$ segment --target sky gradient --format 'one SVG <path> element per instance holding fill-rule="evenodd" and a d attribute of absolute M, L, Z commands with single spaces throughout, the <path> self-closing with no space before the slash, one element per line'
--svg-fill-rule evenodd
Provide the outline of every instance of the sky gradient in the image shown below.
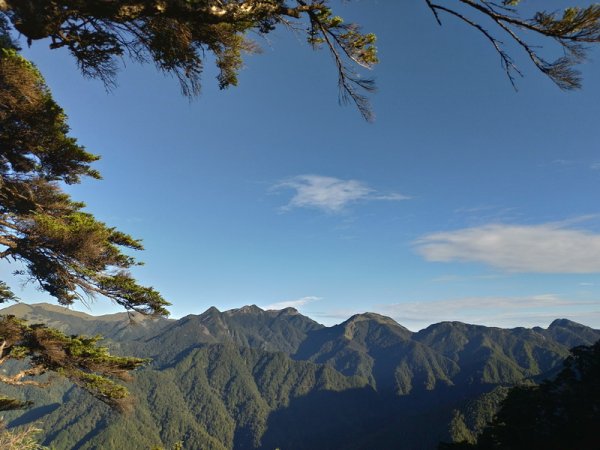
<path fill-rule="evenodd" d="M 519 49 L 507 46 L 526 77 L 517 79 L 518 93 L 512 88 L 493 49 L 473 30 L 447 16 L 439 28 L 424 3 L 363 0 L 338 6 L 338 14 L 377 34 L 380 63 L 373 72 L 379 91 L 371 97 L 377 120 L 367 124 L 354 108 L 338 106 L 335 66 L 326 51 L 314 52 L 298 37 L 282 29 L 258 41 L 264 53 L 247 57 L 238 87 L 219 92 L 209 57 L 206 62 L 202 95 L 192 102 L 180 95 L 177 81 L 156 72 L 153 67 L 128 62 L 118 77 L 118 87 L 108 94 L 100 82 L 82 78 L 70 57 L 39 42 L 23 52 L 40 67 L 57 101 L 68 113 L 73 135 L 89 150 L 103 156 L 97 166 L 105 179 L 68 188 L 71 194 L 102 220 L 143 240 L 146 250 L 138 256 L 147 264 L 133 272 L 141 282 L 157 288 L 172 304 L 173 317 L 200 313 L 213 305 L 222 310 L 250 304 L 271 308 L 293 306 L 323 324 L 337 323 L 360 311 L 382 312 L 414 331 L 444 319 L 504 327 L 546 325 L 562 316 L 600 329 L 600 126 L 600 51 L 591 52 L 592 62 L 583 65 L 584 89 L 565 93 L 536 71 Z M 90 310 L 96 314 L 118 311 L 118 307 L 99 299 Z M 40 292 L 16 290 L 28 302 L 47 300 Z M 561 2 L 543 2 L 548 9 Z"/>

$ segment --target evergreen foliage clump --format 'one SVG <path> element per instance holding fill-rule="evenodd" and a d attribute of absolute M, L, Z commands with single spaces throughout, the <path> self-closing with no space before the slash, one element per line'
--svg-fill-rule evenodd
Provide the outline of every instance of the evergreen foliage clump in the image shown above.
<path fill-rule="evenodd" d="M 34 284 L 56 298 L 61 305 L 69 305 L 78 300 L 85 301 L 98 295 L 105 297 L 131 311 L 157 316 L 167 315 L 167 303 L 154 288 L 139 285 L 127 270 L 139 263 L 122 249 L 142 250 L 141 243 L 130 236 L 97 220 L 94 216 L 83 210 L 85 204 L 73 200 L 63 189 L 63 185 L 78 183 L 84 177 L 98 179 L 101 175 L 90 165 L 99 158 L 88 152 L 70 136 L 65 112 L 56 104 L 38 69 L 19 54 L 19 48 L 11 38 L 6 16 L 0 15 L 0 259 L 17 264 L 14 275 Z M 0 365 L 3 369 L 0 382 L 14 386 L 46 386 L 47 382 L 34 379 L 48 372 L 63 376 L 112 406 L 122 408 L 126 403 L 128 390 L 114 380 L 126 380 L 129 372 L 146 363 L 143 359 L 111 356 L 106 347 L 98 346 L 99 337 L 68 336 L 57 330 L 40 325 L 30 325 L 12 316 L 0 316 Z M 27 407 L 30 403 L 3 396 L 0 400 L 1 410 Z M 6 282 L 0 280 L 0 303 L 18 300 Z M 5 368 L 10 360 L 21 361 L 14 373 L 7 372 Z"/>
<path fill-rule="evenodd" d="M 140 62 L 151 62 L 160 70 L 174 75 L 180 80 L 183 94 L 194 96 L 200 92 L 200 78 L 206 53 L 213 53 L 219 72 L 217 79 L 221 89 L 237 85 L 243 54 L 256 51 L 257 47 L 247 36 L 252 32 L 264 35 L 274 30 L 278 26 L 286 26 L 299 31 L 306 28 L 306 40 L 315 48 L 325 46 L 332 52 L 338 71 L 341 100 L 354 102 L 365 117 L 371 119 L 371 112 L 367 98 L 360 91 L 373 89 L 372 80 L 358 75 L 352 66 L 370 68 L 378 62 L 374 33 L 361 33 L 359 25 L 344 22 L 342 18 L 334 14 L 327 2 L 319 0 L 286 2 L 282 0 L 256 0 L 234 1 L 206 0 L 181 1 L 177 0 L 93 0 L 84 2 L 69 0 L 1 0 L 0 14 L 7 18 L 15 29 L 31 42 L 39 39 L 50 38 L 50 48 L 67 48 L 76 60 L 83 75 L 101 79 L 109 88 L 114 82 L 119 58 L 126 56 Z"/>
<path fill-rule="evenodd" d="M 167 303 L 154 289 L 138 285 L 127 270 L 139 263 L 121 249 L 142 250 L 141 242 L 130 236 L 95 219 L 93 215 L 83 210 L 85 204 L 73 200 L 61 187 L 61 183 L 72 184 L 80 182 L 82 177 L 100 178 L 99 173 L 90 165 L 99 158 L 88 152 L 70 136 L 65 113 L 54 101 L 41 75 L 34 65 L 23 58 L 10 38 L 6 21 L 0 17 L 0 63 L 0 242 L 2 248 L 0 259 L 20 263 L 21 267 L 14 273 L 35 284 L 65 305 L 97 295 L 104 296 L 130 310 L 153 315 L 167 315 Z M 15 296 L 4 281 L 0 286 L 0 301 L 16 300 Z"/>
<path fill-rule="evenodd" d="M 243 54 L 257 51 L 257 45 L 247 37 L 252 33 L 263 36 L 282 26 L 304 34 L 306 41 L 314 48 L 326 47 L 331 53 L 337 70 L 341 101 L 353 102 L 366 119 L 370 120 L 374 117 L 364 92 L 374 91 L 374 81 L 360 73 L 357 68 L 371 68 L 378 63 L 376 36 L 372 33 L 363 33 L 357 24 L 347 22 L 335 13 L 328 0 L 194 0 L 190 1 L 164 0 L 0 0 L 0 13 L 29 43 L 41 39 L 50 39 L 50 49 L 65 48 L 73 55 L 84 76 L 99 78 L 109 87 L 114 86 L 119 58 L 128 57 L 136 61 L 153 63 L 159 70 L 175 75 L 179 79 L 183 94 L 193 96 L 200 92 L 200 79 L 207 53 L 213 54 L 219 72 L 216 78 L 221 89 L 237 85 L 239 71 L 243 65 Z M 504 0 L 496 3 L 476 0 L 453 0 L 447 1 L 423 0 L 441 26 L 443 16 L 449 16 L 471 27 L 487 40 L 498 54 L 503 67 L 514 86 L 516 77 L 522 74 L 503 42 L 502 34 L 524 52 L 534 66 L 564 90 L 581 87 L 580 75 L 575 67 L 587 58 L 587 45 L 600 42 L 600 5 L 566 7 L 563 11 L 551 12 L 540 10 L 530 14 L 519 0 Z M 556 43 L 561 51 L 559 57 L 548 57 L 536 42 L 536 38 Z"/>
<path fill-rule="evenodd" d="M 0 364 L 4 364 L 11 360 L 23 361 L 26 367 L 9 374 L 0 374 L 0 382 L 14 386 L 46 386 L 48 381 L 43 382 L 30 378 L 39 376 L 49 372 L 54 372 L 68 379 L 90 393 L 95 397 L 114 407 L 125 408 L 128 395 L 127 389 L 112 379 L 126 380 L 130 379 L 129 372 L 145 364 L 147 360 L 139 358 L 114 356 L 109 353 L 107 347 L 97 346 L 100 337 L 68 336 L 58 330 L 39 325 L 29 325 L 13 316 L 0 316 Z M 24 407 L 29 405 L 9 398 L 1 398 L 0 407 L 5 410 Z"/>
<path fill-rule="evenodd" d="M 46 447 L 39 444 L 37 436 L 42 430 L 32 425 L 22 428 L 9 430 L 5 429 L 3 424 L 0 424 L 0 448 L 4 450 L 51 450 Z"/>

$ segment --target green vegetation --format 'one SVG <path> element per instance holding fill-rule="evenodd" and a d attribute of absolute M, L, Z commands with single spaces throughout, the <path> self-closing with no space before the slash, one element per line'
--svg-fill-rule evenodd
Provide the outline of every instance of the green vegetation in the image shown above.
<path fill-rule="evenodd" d="M 280 351 L 290 354 L 295 352 L 311 331 L 323 328 L 323 326 L 300 314 L 295 310 L 290 308 L 279 311 L 263 311 L 256 306 L 246 306 L 236 310 L 221 312 L 215 307 L 209 309 L 201 315 L 189 315 L 172 324 L 161 333 L 157 330 L 155 338 L 138 345 L 138 352 L 142 346 L 147 355 L 155 359 L 158 363 L 200 343 L 211 343 L 230 342 L 239 346 L 258 348 L 269 351 Z M 169 350 L 157 352 L 157 348 Z"/>
<path fill-rule="evenodd" d="M 213 54 L 219 73 L 217 78 L 220 88 L 238 84 L 237 75 L 243 64 L 243 54 L 256 51 L 256 44 L 247 38 L 251 32 L 263 36 L 281 26 L 303 32 L 306 40 L 315 49 L 325 47 L 331 52 L 337 70 L 341 101 L 352 101 L 366 119 L 373 119 L 368 100 L 361 92 L 374 90 L 373 81 L 356 72 L 355 67 L 372 68 L 378 61 L 374 33 L 362 33 L 358 25 L 344 22 L 324 0 L 246 0 L 242 1 L 196 0 L 183 2 L 176 0 L 92 0 L 84 2 L 69 0 L 0 0 L 0 15 L 30 42 L 49 37 L 51 49 L 66 48 L 76 60 L 84 76 L 99 78 L 109 87 L 114 83 L 119 58 L 126 56 L 136 61 L 153 63 L 159 70 L 175 75 L 179 79 L 183 94 L 193 96 L 200 92 L 200 78 L 206 53 Z M 521 72 L 495 32 L 502 34 L 522 49 L 536 67 L 562 89 L 580 88 L 580 78 L 575 66 L 585 60 L 587 44 L 600 42 L 600 6 L 569 7 L 559 12 L 538 11 L 528 18 L 518 0 L 505 0 L 497 3 L 462 0 L 438 3 L 434 0 L 424 0 L 441 26 L 443 16 L 449 16 L 471 27 L 485 38 L 500 56 L 503 67 L 512 83 Z M 552 61 L 544 56 L 537 42 L 538 38 L 555 43 L 560 48 L 560 56 Z"/>
<path fill-rule="evenodd" d="M 156 447 L 169 449 L 181 441 L 185 448 L 228 449 L 282 448 L 293 449 L 435 448 L 439 441 L 474 441 L 497 412 L 497 408 L 513 382 L 533 384 L 532 375 L 545 368 L 554 374 L 553 360 L 559 365 L 569 353 L 566 343 L 572 343 L 578 335 L 580 345 L 592 338 L 600 339 L 600 331 L 566 321 L 556 321 L 548 328 L 502 330 L 451 322 L 438 324 L 413 334 L 389 318 L 373 314 L 357 315 L 340 325 L 326 328 L 292 310 L 264 311 L 255 306 L 220 312 L 213 307 L 201 315 L 157 323 L 157 328 L 142 325 L 135 333 L 125 334 L 120 326 L 128 323 L 125 315 L 93 317 L 47 305 L 14 305 L 7 310 L 40 319 L 47 314 L 55 325 L 64 320 L 65 333 L 88 325 L 104 332 L 111 346 L 126 354 L 155 358 L 151 365 L 133 372 L 134 381 L 128 385 L 136 404 L 127 415 L 119 415 L 75 386 L 62 381 L 45 390 L 22 389 L 24 401 L 34 401 L 35 407 L 25 412 L 7 411 L 4 416 L 10 426 L 40 425 L 42 443 L 57 449 L 119 449 L 146 450 Z M 335 368 L 344 360 L 343 371 Z M 402 391 L 397 386 L 412 386 Z M 285 335 L 293 337 L 285 344 Z"/>
<path fill-rule="evenodd" d="M 142 248 L 139 241 L 98 221 L 90 214 L 83 211 L 84 204 L 72 200 L 60 185 L 78 183 L 82 177 L 99 178 L 99 174 L 89 165 L 99 158 L 89 153 L 68 135 L 69 130 L 64 112 L 54 101 L 41 75 L 35 66 L 20 56 L 18 47 L 10 38 L 8 24 L 3 14 L 0 18 L 0 229 L 0 259 L 20 264 L 15 274 L 36 285 L 65 305 L 97 295 L 104 296 L 132 311 L 159 316 L 168 314 L 165 308 L 168 304 L 154 289 L 138 285 L 126 270 L 137 264 L 134 258 L 122 252 L 122 248 L 138 250 Z M 31 379 L 49 372 L 60 375 L 79 385 L 99 399 L 115 407 L 122 407 L 128 394 L 128 389 L 114 381 L 128 379 L 128 373 L 147 361 L 137 358 L 113 357 L 106 348 L 98 345 L 99 337 L 68 336 L 57 330 L 37 325 L 29 325 L 11 316 L 1 316 L 0 321 L 0 364 L 3 369 L 0 382 L 14 386 L 47 386 L 49 380 L 39 381 Z M 0 282 L 0 303 L 18 300 L 5 282 Z M 2 409 L 27 407 L 29 403 L 3 397 Z M 22 362 L 7 369 L 10 361 Z"/>
<path fill-rule="evenodd" d="M 233 313 L 209 312 L 204 317 L 174 324 L 160 322 L 153 336 L 147 327 L 130 332 L 119 326 L 98 325 L 119 341 L 115 348 L 139 352 L 137 357 L 115 357 L 93 337 L 66 334 L 56 329 L 26 323 L 10 315 L 0 317 L 0 382 L 10 386 L 0 401 L 2 411 L 31 406 L 31 400 L 54 400 L 20 417 L 38 418 L 47 413 L 45 441 L 63 448 L 131 448 L 132 443 L 149 448 L 156 445 L 178 446 L 181 440 L 192 448 L 254 448 L 264 445 L 302 448 L 306 444 L 351 448 L 368 440 L 386 446 L 395 434 L 406 440 L 406 432 L 432 414 L 430 391 L 456 407 L 459 386 L 480 391 L 503 384 L 512 384 L 551 370 L 566 353 L 565 341 L 574 342 L 582 332 L 588 340 L 595 330 L 576 330 L 562 322 L 552 334 L 535 331 L 507 332 L 460 325 L 444 325 L 414 335 L 386 318 L 367 315 L 354 318 L 337 328 L 327 329 L 292 312 L 269 314 L 252 307 Z M 118 59 L 126 55 L 137 61 L 154 63 L 159 70 L 176 75 L 186 96 L 198 94 L 204 53 L 215 55 L 220 88 L 236 85 L 243 54 L 256 48 L 247 38 L 249 31 L 264 35 L 289 22 L 306 30 L 306 40 L 315 48 L 326 47 L 334 57 L 342 101 L 353 101 L 367 120 L 373 116 L 364 92 L 374 89 L 372 81 L 355 72 L 354 67 L 370 68 L 378 62 L 374 34 L 362 33 L 357 25 L 346 23 L 323 1 L 248 0 L 244 1 L 180 0 L 0 0 L 0 259 L 18 264 L 16 278 L 33 283 L 66 306 L 97 296 L 108 298 L 130 312 L 159 318 L 168 315 L 167 302 L 154 288 L 139 285 L 128 271 L 140 263 L 127 252 L 142 249 L 140 241 L 98 220 L 63 190 L 63 185 L 101 177 L 91 166 L 98 158 L 70 137 L 66 114 L 54 100 L 37 67 L 22 57 L 12 36 L 18 33 L 28 40 L 49 39 L 51 49 L 66 48 L 75 58 L 83 75 L 99 78 L 109 87 L 114 83 Z M 579 88 L 580 80 L 574 66 L 585 58 L 584 44 L 600 42 L 600 7 L 568 8 L 561 13 L 538 12 L 530 19 L 519 14 L 518 0 L 506 0 L 500 5 L 470 0 L 459 0 L 465 12 L 425 0 L 439 22 L 441 13 L 458 18 L 484 35 L 498 52 L 511 81 L 518 70 L 497 39 L 480 24 L 481 17 L 500 29 L 525 50 L 534 65 L 563 89 Z M 124 407 L 129 390 L 121 382 L 149 356 L 158 358 L 153 368 L 141 371 L 132 388 L 140 399 L 130 418 L 116 421 L 109 407 Z M 521 29 L 556 42 L 565 54 L 554 61 L 545 60 L 537 49 L 515 33 Z M 92 404 L 74 387 L 62 384 L 35 395 L 28 386 L 48 386 L 48 373 L 58 374 L 107 404 Z M 3 432 L 0 439 L 17 439 L 21 448 L 35 447 L 29 428 L 23 433 Z M 0 281 L 0 303 L 18 300 L 5 281 Z M 509 395 L 505 408 L 514 398 L 544 391 L 543 387 Z M 308 442 L 299 416 L 316 432 Z M 464 418 L 456 414 L 455 436 L 468 436 L 459 426 Z M 446 423 L 445 408 L 435 423 Z M 400 412 L 409 407 L 410 419 Z"/>
<path fill-rule="evenodd" d="M 139 358 L 111 356 L 106 347 L 97 346 L 98 338 L 89 338 L 82 336 L 68 336 L 57 330 L 40 325 L 28 325 L 23 321 L 12 316 L 0 316 L 0 364 L 5 364 L 11 360 L 23 361 L 27 368 L 22 368 L 14 373 L 0 375 L 0 382 L 15 386 L 44 386 L 48 383 L 28 379 L 50 372 L 57 373 L 83 388 L 97 398 L 115 407 L 123 407 L 128 394 L 127 389 L 110 379 L 114 378 L 124 380 L 129 380 L 129 372 L 145 364 L 147 360 Z M 22 403 L 16 403 L 10 399 L 4 399 L 3 410 L 26 406 Z"/>
<path fill-rule="evenodd" d="M 491 391 L 483 394 L 469 401 L 463 406 L 458 409 L 453 411 L 453 416 L 448 429 L 448 441 L 459 443 L 463 442 L 471 444 L 476 442 L 477 438 L 496 415 L 501 403 L 507 396 L 509 388 L 504 386 L 498 386 Z"/>
<path fill-rule="evenodd" d="M 7 22 L 0 16 L 0 83 L 0 146 L 2 150 L 0 165 L 0 244 L 5 248 L 0 254 L 1 259 L 22 263 L 17 274 L 34 283 L 57 299 L 60 304 L 67 305 L 90 296 L 101 295 L 121 305 L 126 309 L 146 314 L 165 315 L 167 303 L 154 289 L 138 285 L 126 270 L 137 264 L 134 258 L 122 252 L 121 248 L 140 250 L 142 245 L 130 236 L 98 221 L 90 214 L 83 211 L 84 203 L 73 201 L 62 189 L 59 183 L 76 184 L 84 177 L 99 178 L 99 174 L 89 165 L 99 158 L 89 153 L 67 134 L 69 130 L 64 112 L 54 101 L 41 75 L 34 66 L 19 55 L 18 49 L 9 37 Z M 0 292 L 2 301 L 14 300 L 15 296 L 3 282 Z"/>
<path fill-rule="evenodd" d="M 242 54 L 256 51 L 256 45 L 246 37 L 251 32 L 265 35 L 281 25 L 291 26 L 298 30 L 306 30 L 306 40 L 315 48 L 325 46 L 332 52 L 338 70 L 340 94 L 343 101 L 353 101 L 365 118 L 372 118 L 367 98 L 359 92 L 373 89 L 372 81 L 355 73 L 353 66 L 370 68 L 378 62 L 374 34 L 363 34 L 357 25 L 347 23 L 333 12 L 326 2 L 297 0 L 289 4 L 281 0 L 248 0 L 241 2 L 206 0 L 183 1 L 173 0 L 95 0 L 83 2 L 67 0 L 58 1 L 2 0 L 0 4 L 0 14 L 8 19 L 15 29 L 31 42 L 39 39 L 50 38 L 52 49 L 67 48 L 76 60 L 84 76 L 99 78 L 108 86 L 112 85 L 117 69 L 117 59 L 125 55 L 136 61 L 154 63 L 159 70 L 173 74 L 180 80 L 183 94 L 193 96 L 200 92 L 200 78 L 205 53 L 212 53 L 219 71 L 218 82 L 221 89 L 238 84 L 237 74 L 242 66 Z"/>
<path fill-rule="evenodd" d="M 571 354 L 565 361 L 563 370 L 554 378 L 533 386 L 518 386 L 511 389 L 490 424 L 484 428 L 476 441 L 469 436 L 458 444 L 442 444 L 439 448 L 450 449 L 510 449 L 514 450 L 540 448 L 555 450 L 570 448 L 585 449 L 596 448 L 598 443 L 597 425 L 600 421 L 600 341 L 591 346 L 579 346 L 572 349 Z"/>
<path fill-rule="evenodd" d="M 0 429 L 0 448 L 7 450 L 49 450 L 45 447 L 40 445 L 37 441 L 36 437 L 42 430 L 33 426 L 28 426 L 23 428 L 10 430 Z"/>

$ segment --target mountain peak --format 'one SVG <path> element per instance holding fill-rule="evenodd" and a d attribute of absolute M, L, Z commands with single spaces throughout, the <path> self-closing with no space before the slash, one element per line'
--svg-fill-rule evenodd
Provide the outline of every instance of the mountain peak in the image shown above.
<path fill-rule="evenodd" d="M 568 319 L 563 318 L 561 319 L 557 319 L 552 322 L 549 326 L 548 329 L 550 329 L 559 327 L 564 328 L 575 328 L 580 329 L 585 327 L 586 326 L 575 322 Z"/>
<path fill-rule="evenodd" d="M 253 304 L 254 305 L 246 305 L 239 308 L 233 309 L 224 312 L 228 315 L 243 314 L 259 314 L 264 312 L 264 310 L 259 307 L 258 306 Z"/>
<path fill-rule="evenodd" d="M 373 321 L 382 324 L 390 325 L 404 328 L 393 319 L 390 317 L 382 315 L 377 313 L 369 312 L 356 314 L 352 316 L 341 325 L 343 325 L 361 322 L 364 321 Z"/>
<path fill-rule="evenodd" d="M 363 336 L 359 339 L 363 339 L 373 331 L 379 336 L 380 331 L 374 330 L 386 330 L 386 332 L 396 336 L 400 336 L 404 339 L 409 339 L 412 332 L 398 323 L 390 317 L 371 312 L 367 312 L 354 315 L 338 326 L 344 331 L 345 339 L 354 340 L 358 335 Z M 363 330 L 361 333 L 357 330 Z"/>

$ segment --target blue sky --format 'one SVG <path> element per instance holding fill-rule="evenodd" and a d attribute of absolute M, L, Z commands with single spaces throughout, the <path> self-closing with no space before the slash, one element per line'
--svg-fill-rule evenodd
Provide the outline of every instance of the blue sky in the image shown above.
<path fill-rule="evenodd" d="M 39 66 L 56 98 L 69 115 L 73 135 L 91 151 L 100 154 L 101 183 L 90 180 L 68 190 L 102 220 L 142 239 L 147 249 L 138 256 L 147 264 L 133 273 L 143 282 L 159 289 L 172 304 L 173 317 L 200 313 L 212 305 L 222 310 L 250 304 L 273 308 L 291 305 L 322 323 L 334 324 L 357 312 L 374 311 L 389 315 L 412 330 L 448 319 L 497 326 L 547 326 L 554 318 L 565 317 L 600 329 L 600 127 L 600 52 L 591 52 L 591 62 L 583 65 L 584 90 L 564 93 L 534 69 L 518 49 L 507 46 L 525 75 L 515 92 L 501 69 L 498 56 L 476 32 L 448 17 L 440 29 L 423 2 L 362 1 L 343 3 L 338 13 L 377 34 L 380 63 L 373 72 L 379 91 L 371 97 L 377 121 L 366 124 L 354 108 L 338 106 L 335 66 L 326 51 L 313 52 L 300 37 L 281 30 L 259 41 L 264 53 L 247 57 L 238 87 L 219 92 L 212 67 L 207 59 L 201 98 L 191 102 L 180 95 L 177 81 L 157 73 L 152 67 L 126 62 L 114 91 L 107 94 L 99 81 L 82 79 L 70 57 L 38 42 L 24 52 Z M 119 309 L 100 299 L 91 308 L 93 313 L 113 312 Z M 44 299 L 41 293 L 26 291 L 20 296 L 32 301 Z M 560 2 L 543 2 L 547 8 Z"/>

